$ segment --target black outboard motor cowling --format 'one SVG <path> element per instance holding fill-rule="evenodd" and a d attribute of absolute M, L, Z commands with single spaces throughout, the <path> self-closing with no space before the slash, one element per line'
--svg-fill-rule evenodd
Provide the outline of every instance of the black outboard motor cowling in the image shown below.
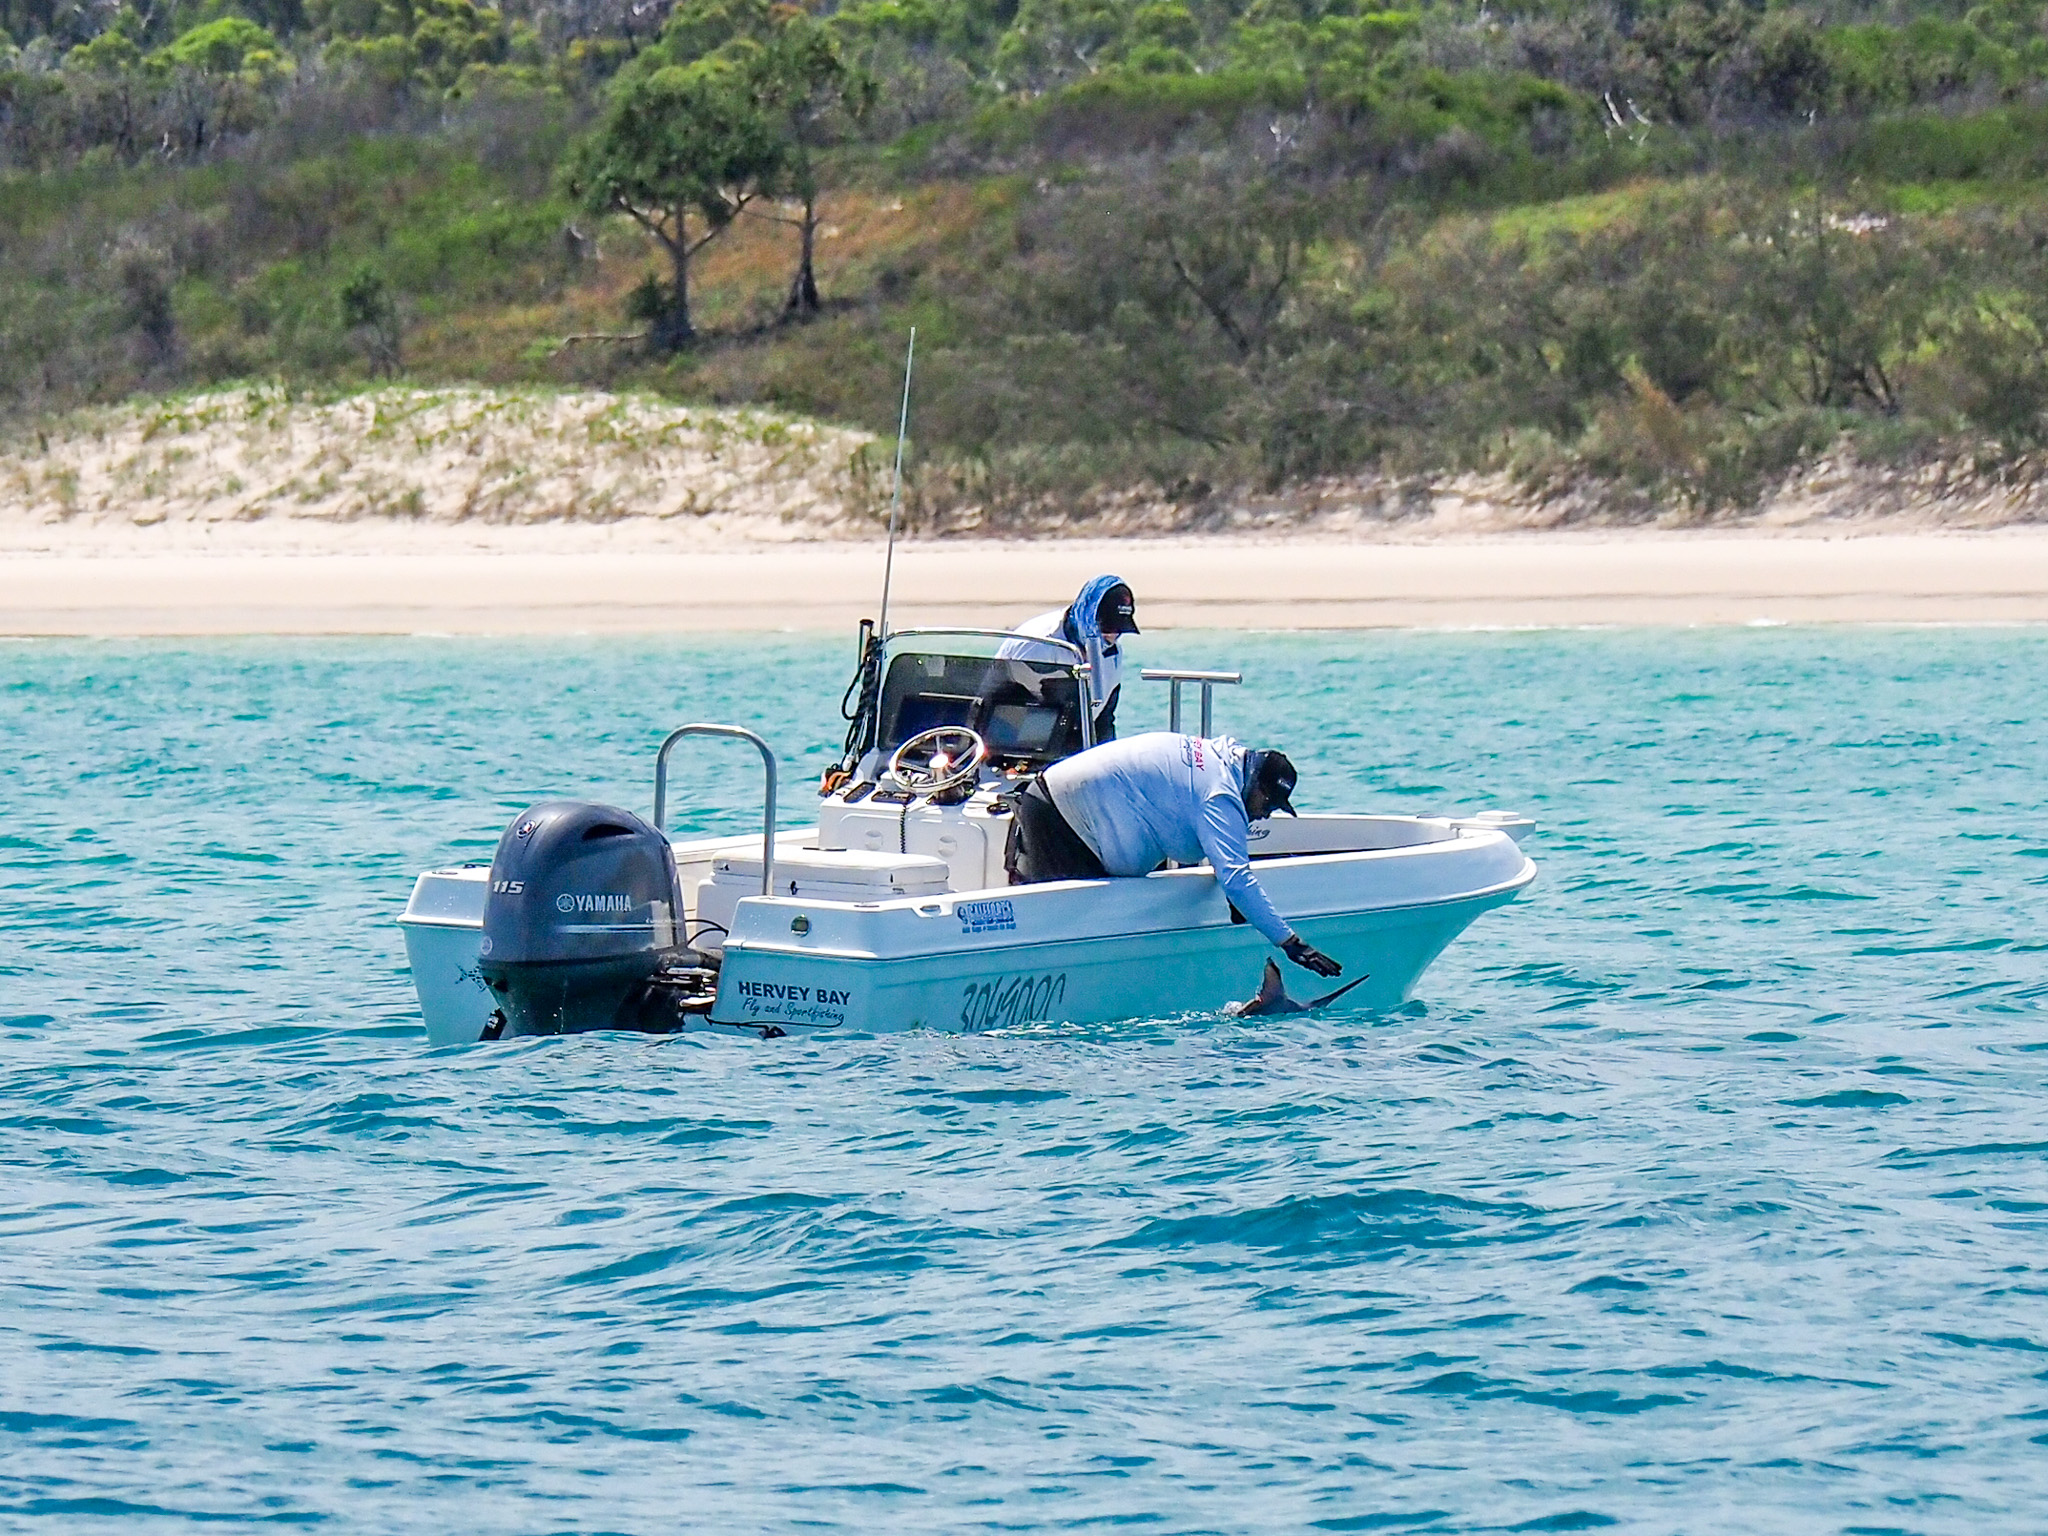
<path fill-rule="evenodd" d="M 492 1035 L 550 1035 L 597 1029 L 640 1027 L 648 980 L 662 967 L 686 954 L 679 938 L 683 906 L 668 839 L 643 819 L 623 809 L 574 800 L 538 804 L 515 818 L 502 835 L 492 863 L 483 922 L 480 969 L 503 1017 Z"/>

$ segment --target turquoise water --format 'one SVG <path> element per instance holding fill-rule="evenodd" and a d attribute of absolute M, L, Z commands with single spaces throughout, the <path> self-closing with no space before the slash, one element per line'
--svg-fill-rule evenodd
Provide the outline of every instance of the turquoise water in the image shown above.
<path fill-rule="evenodd" d="M 1542 821 L 1532 896 L 1479 922 L 1398 1014 L 1243 1022 L 1196 1016 L 1024 1035 L 759 1042 L 593 1037 L 434 1053 L 421 1044 L 395 919 L 419 867 L 487 853 L 511 812 L 544 795 L 593 792 L 644 808 L 658 734 L 686 717 L 757 725 L 803 776 L 822 766 L 849 646 L 820 640 L 20 644 L 0 648 L 0 1162 L 0 1529 L 168 1531 L 239 1522 L 437 1532 L 1299 1530 L 2035 1531 L 2048 1519 L 2048 987 L 2041 916 L 2048 877 L 2048 636 L 2029 631 L 1777 631 L 1145 638 L 1144 659 L 1246 668 L 1218 723 L 1295 755 L 1305 807 L 1523 809 Z M 745 757 L 696 747 L 682 792 L 699 827 L 746 826 L 757 790 Z"/>

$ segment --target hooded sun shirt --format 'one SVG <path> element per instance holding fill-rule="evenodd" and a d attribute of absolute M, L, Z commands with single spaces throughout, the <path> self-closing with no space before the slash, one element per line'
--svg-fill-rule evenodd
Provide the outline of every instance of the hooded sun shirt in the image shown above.
<path fill-rule="evenodd" d="M 1123 670 L 1123 655 L 1115 637 L 1105 636 L 1100 627 L 1099 610 L 1103 597 L 1116 585 L 1129 585 L 1116 575 L 1104 575 L 1091 579 L 1068 608 L 1046 612 L 1017 625 L 1016 633 L 1064 640 L 1082 649 L 1092 667 L 1092 690 L 1098 712 L 1104 708 L 1120 686 Z M 997 654 L 1002 658 L 1041 661 L 1068 661 L 1072 658 L 1050 647 L 1032 647 L 1027 640 L 1004 641 Z"/>
<path fill-rule="evenodd" d="M 1206 858 L 1225 894 L 1252 926 L 1277 946 L 1293 934 L 1252 870 L 1248 855 L 1249 818 L 1242 799 L 1248 752 L 1228 737 L 1205 739 L 1158 731 L 1118 740 L 1061 761 L 1045 771 L 1043 780 L 1062 816 L 1094 851 L 1112 877 L 1147 875 L 1169 858 L 1187 865 Z"/>

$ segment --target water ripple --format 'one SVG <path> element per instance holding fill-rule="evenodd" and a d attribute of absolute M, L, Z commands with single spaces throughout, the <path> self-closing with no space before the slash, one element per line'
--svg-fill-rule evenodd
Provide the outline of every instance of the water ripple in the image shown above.
<path fill-rule="evenodd" d="M 680 717 L 737 719 L 767 733 L 796 778 L 823 768 L 844 647 L 818 640 L 34 644 L 10 649 L 0 864 L 0 1033 L 10 1057 L 0 1088 L 0 1303 L 0 1526 L 34 1532 L 250 1524 L 480 1533 L 843 1530 L 1487 1531 L 2032 1530 L 2048 1500 L 2042 1414 L 2048 1130 L 2039 905 L 2048 742 L 2012 701 L 2048 695 L 2048 639 L 2023 631 L 1148 637 L 1147 657 L 1245 669 L 1224 724 L 1290 748 L 1311 803 L 1427 810 L 1508 805 L 1539 817 L 1539 887 L 1446 954 L 1415 1004 L 1384 1014 L 1248 1021 L 1203 1015 L 980 1036 L 761 1042 L 593 1037 L 454 1052 L 423 1047 L 392 919 L 419 867 L 488 853 L 514 810 L 561 791 L 644 803 L 651 746 Z M 758 793 L 706 750 L 677 779 L 687 830 L 746 830 Z M 1123 710 L 1139 726 L 1164 709 L 1142 693 Z"/>

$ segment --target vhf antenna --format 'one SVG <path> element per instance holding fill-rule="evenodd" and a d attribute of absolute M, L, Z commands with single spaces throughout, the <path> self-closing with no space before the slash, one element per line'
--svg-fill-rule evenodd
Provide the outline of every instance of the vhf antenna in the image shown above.
<path fill-rule="evenodd" d="M 889 635 L 888 620 L 891 584 L 893 575 L 893 553 L 897 535 L 898 519 L 901 501 L 903 461 L 914 357 L 916 330 L 913 326 L 910 331 L 898 435 L 896 443 L 894 476 L 883 589 L 880 608 L 879 637 L 885 646 Z"/>

